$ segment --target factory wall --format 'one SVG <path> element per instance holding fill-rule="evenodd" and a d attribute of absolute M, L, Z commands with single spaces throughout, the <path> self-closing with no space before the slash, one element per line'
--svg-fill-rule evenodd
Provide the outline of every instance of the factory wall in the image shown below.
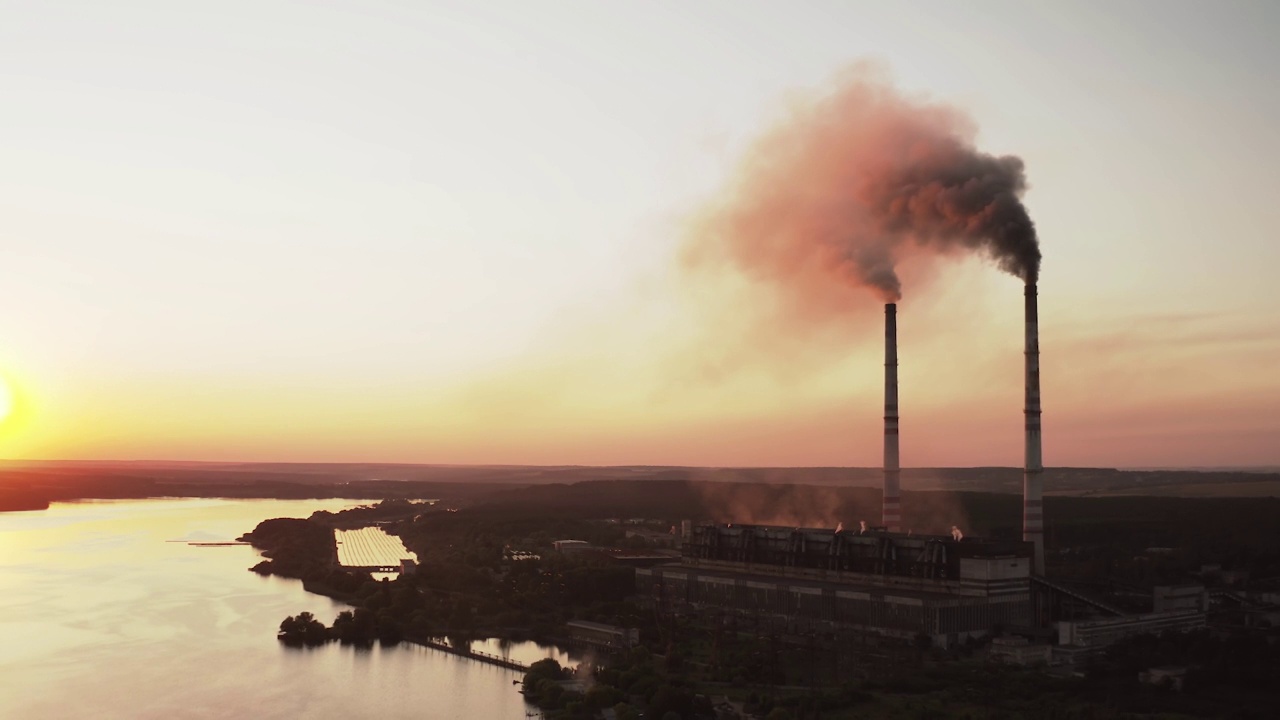
<path fill-rule="evenodd" d="M 1181 632 L 1204 627 L 1206 622 L 1206 613 L 1192 610 L 1165 612 L 1074 622 L 1058 622 L 1059 644 L 1089 647 L 1106 646 L 1128 636 L 1143 634 L 1159 634 L 1165 632 Z"/>
<path fill-rule="evenodd" d="M 1030 590 L 1025 583 L 1021 593 L 1004 592 L 988 597 L 923 592 L 843 583 L 807 581 L 799 578 L 765 577 L 718 571 L 701 571 L 687 567 L 659 567 L 637 570 L 637 591 L 642 597 L 651 598 L 660 610 L 676 612 L 709 609 L 765 622 L 776 629 L 798 633 L 827 631 L 838 628 L 859 629 L 880 635 L 909 639 L 921 634 L 929 635 L 940 646 L 990 632 L 996 625 L 1021 626 L 1031 623 Z"/>

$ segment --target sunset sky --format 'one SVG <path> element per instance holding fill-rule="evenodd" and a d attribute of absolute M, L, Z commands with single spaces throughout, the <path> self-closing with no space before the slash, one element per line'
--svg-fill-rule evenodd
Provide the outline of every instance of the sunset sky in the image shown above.
<path fill-rule="evenodd" d="M 1280 466 L 1280 47 L 1280 4 L 1259 2 L 411 2 L 0 2 L 0 458 L 255 460 L 468 463 L 874 466 L 881 462 L 882 301 L 859 287 L 846 324 L 764 323 L 771 302 L 744 277 L 690 273 L 681 260 L 701 215 L 723 199 L 754 141 L 856 63 L 870 61 L 911 97 L 954 105 L 976 124 L 979 149 L 1023 158 L 1044 258 L 1039 286 L 1046 466 Z M 899 312 L 904 466 L 1022 464 L 1022 283 L 977 256 L 906 268 Z"/>

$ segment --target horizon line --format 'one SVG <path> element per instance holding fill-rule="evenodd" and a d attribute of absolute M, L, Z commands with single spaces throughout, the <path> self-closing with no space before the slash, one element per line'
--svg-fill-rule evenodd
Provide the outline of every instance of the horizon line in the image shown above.
<path fill-rule="evenodd" d="M 32 464 L 97 465 L 261 465 L 362 466 L 460 468 L 639 468 L 693 470 L 879 470 L 881 466 L 841 465 L 690 465 L 639 463 L 630 464 L 622 463 L 608 464 L 574 463 L 547 464 L 537 463 L 457 463 L 445 462 L 258 460 L 152 459 L 67 459 L 45 458 L 0 458 L 0 465 Z M 1045 470 L 1182 471 L 1221 471 L 1244 470 L 1280 472 L 1280 465 L 1250 465 L 1157 466 L 1151 465 L 1119 466 L 1098 465 L 1080 465 L 1046 466 Z M 1021 465 L 939 465 L 935 466 L 903 466 L 902 470 L 1008 469 L 1021 470 Z"/>

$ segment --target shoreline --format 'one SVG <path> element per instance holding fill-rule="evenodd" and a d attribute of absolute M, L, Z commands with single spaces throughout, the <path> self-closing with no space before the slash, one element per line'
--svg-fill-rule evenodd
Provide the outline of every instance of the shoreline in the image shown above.
<path fill-rule="evenodd" d="M 399 641 L 410 643 L 516 671 L 525 672 L 530 667 L 520 661 L 475 650 L 455 647 L 443 638 L 451 637 L 448 631 L 439 635 L 423 636 L 406 631 Z M 567 643 L 522 632 L 512 633 L 496 629 L 486 629 L 479 632 L 457 633 L 461 637 L 466 637 L 468 643 L 484 640 L 493 640 L 512 643 L 532 643 L 539 646 L 549 646 L 568 656 L 570 650 Z M 360 607 L 353 602 L 355 596 L 337 590 L 321 582 L 279 575 L 272 573 L 260 573 L 250 567 L 250 570 L 265 577 L 275 577 L 300 581 L 306 592 L 338 602 L 354 609 Z M 326 641 L 342 644 L 337 638 Z M 373 640 L 370 645 L 381 641 Z"/>

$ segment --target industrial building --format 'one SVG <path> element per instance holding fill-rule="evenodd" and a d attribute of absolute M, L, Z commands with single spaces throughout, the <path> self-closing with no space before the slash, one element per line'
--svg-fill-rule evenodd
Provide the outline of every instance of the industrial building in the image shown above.
<path fill-rule="evenodd" d="M 989 659 L 1025 666 L 1043 666 L 1052 664 L 1052 647 L 1046 644 L 1033 644 L 1023 637 L 1017 636 L 1004 636 L 993 639 L 988 654 Z"/>
<path fill-rule="evenodd" d="M 565 555 L 569 555 L 587 551 L 595 550 L 596 548 L 586 541 L 569 539 L 557 540 L 552 543 L 554 549 L 558 552 Z"/>
<path fill-rule="evenodd" d="M 1026 315 L 1024 541 L 965 540 L 958 530 L 947 536 L 902 534 L 899 443 L 897 304 L 885 304 L 884 476 L 881 527 L 855 531 L 739 525 L 682 526 L 682 563 L 637 570 L 637 588 L 642 597 L 651 598 L 659 612 L 710 612 L 747 617 L 778 632 L 800 633 L 852 631 L 906 639 L 926 636 L 939 646 L 986 634 L 998 627 L 1029 627 L 1040 624 L 1033 600 L 1033 575 L 1043 575 L 1043 523 L 1041 505 L 1040 413 L 1036 284 L 1026 284 Z"/>
<path fill-rule="evenodd" d="M 1031 277 L 1024 291 L 1024 465 L 1022 542 L 964 538 L 957 529 L 950 536 L 902 535 L 902 502 L 900 485 L 897 305 L 885 304 L 885 364 L 883 485 L 881 527 L 854 531 L 727 524 L 681 527 L 681 563 L 637 569 L 637 591 L 661 613 L 714 615 L 726 619 L 748 619 L 763 631 L 792 634 L 859 632 L 865 635 L 911 639 L 926 635 L 939 647 L 1004 629 L 1022 629 L 1041 636 L 1053 618 L 1070 616 L 1075 622 L 1060 624 L 1061 645 L 1084 650 L 1135 632 L 1190 629 L 1204 624 L 1207 597 L 1202 587 L 1173 586 L 1156 589 L 1153 614 L 1134 616 L 1045 577 L 1045 563 L 1037 284 Z M 1044 658 L 1048 646 L 1006 646 L 1019 662 L 1026 657 Z"/>
<path fill-rule="evenodd" d="M 1167 632 L 1183 632 L 1206 627 L 1206 613 L 1198 610 L 1183 610 L 1105 618 L 1083 621 L 1058 623 L 1059 645 L 1090 648 L 1104 647 L 1126 637 L 1143 634 L 1161 634 Z"/>
<path fill-rule="evenodd" d="M 629 648 L 639 643 L 639 629 L 621 627 L 607 624 L 577 620 L 566 622 L 566 628 L 571 639 L 587 644 L 610 649 Z"/>
<path fill-rule="evenodd" d="M 849 630 L 910 640 L 924 634 L 940 646 L 989 633 L 994 626 L 1030 626 L 1033 622 L 1031 596 L 1032 544 L 1021 541 L 997 542 L 943 536 L 907 535 L 879 530 L 863 532 L 739 525 L 696 526 L 683 546 L 682 563 L 636 570 L 640 596 L 651 598 L 659 612 L 680 613 L 710 611 L 752 620 L 777 632 L 802 633 Z"/>

